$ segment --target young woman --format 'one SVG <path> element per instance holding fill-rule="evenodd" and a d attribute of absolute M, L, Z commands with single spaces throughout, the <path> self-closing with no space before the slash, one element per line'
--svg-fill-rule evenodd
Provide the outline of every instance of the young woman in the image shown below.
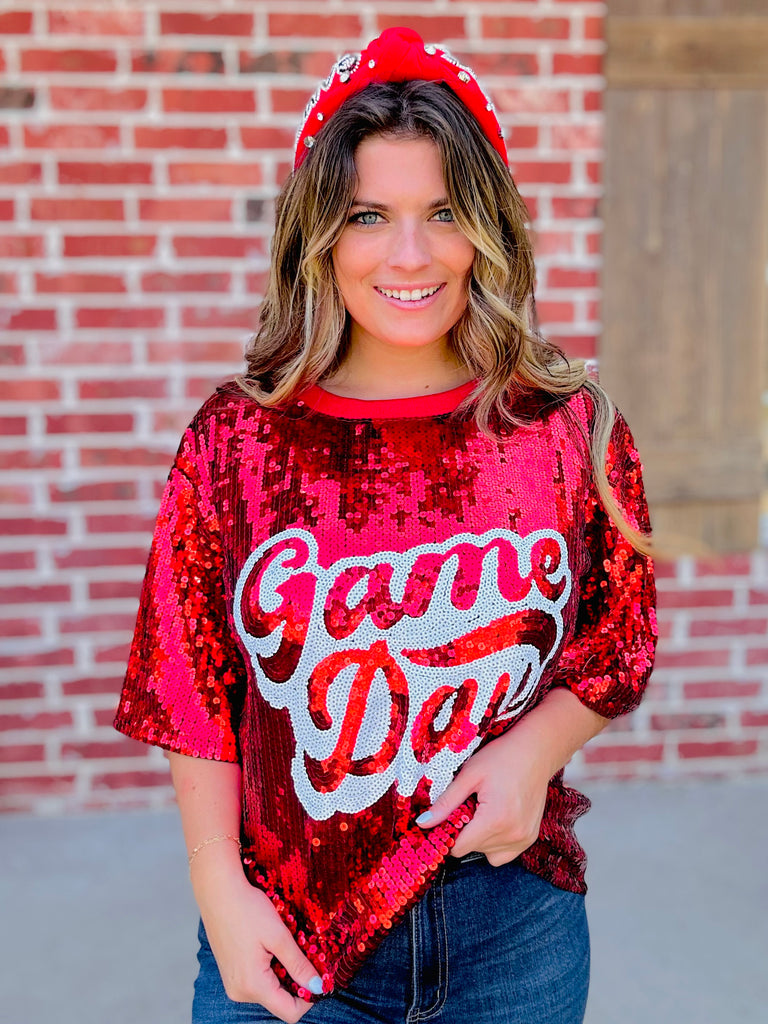
<path fill-rule="evenodd" d="M 469 70 L 407 29 L 385 31 L 359 58 L 342 58 L 311 102 L 297 142 L 296 168 L 279 199 L 270 281 L 244 378 L 216 391 L 184 435 L 160 511 L 116 728 L 169 750 L 201 919 L 194 1024 L 300 1019 L 310 1024 L 405 1021 L 575 1024 L 584 1017 L 590 950 L 584 911 L 584 857 L 572 827 L 590 803 L 563 783 L 562 766 L 611 718 L 636 706 L 650 671 L 655 639 L 654 596 L 640 464 L 626 425 L 601 389 L 536 334 L 532 322 L 534 267 L 521 200 L 507 169 L 503 139 L 491 105 Z"/>

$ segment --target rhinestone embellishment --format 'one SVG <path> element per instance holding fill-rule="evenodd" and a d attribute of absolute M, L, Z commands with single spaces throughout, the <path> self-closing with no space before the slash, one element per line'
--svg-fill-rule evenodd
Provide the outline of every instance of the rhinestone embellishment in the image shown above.
<path fill-rule="evenodd" d="M 313 136 L 309 135 L 304 138 L 304 145 L 308 148 L 313 148 L 315 140 Z"/>
<path fill-rule="evenodd" d="M 469 74 L 464 71 L 459 71 L 458 76 L 459 80 L 467 84 L 471 79 Z"/>

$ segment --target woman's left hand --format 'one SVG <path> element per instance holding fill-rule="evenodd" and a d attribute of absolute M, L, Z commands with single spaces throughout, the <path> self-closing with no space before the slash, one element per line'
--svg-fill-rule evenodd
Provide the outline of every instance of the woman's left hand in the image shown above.
<path fill-rule="evenodd" d="M 470 757 L 443 793 L 430 808 L 431 817 L 422 827 L 431 828 L 440 823 L 472 794 L 477 794 L 477 807 L 473 818 L 461 831 L 451 852 L 452 857 L 461 857 L 473 851 L 483 852 L 491 865 L 498 866 L 513 860 L 533 843 L 538 836 L 544 810 L 550 773 L 547 768 L 534 764 L 525 743 L 516 743 L 515 729 L 486 744 Z"/>
<path fill-rule="evenodd" d="M 472 794 L 477 794 L 477 807 L 473 818 L 460 832 L 450 854 L 461 857 L 473 851 L 483 852 L 491 864 L 498 866 L 515 859 L 537 839 L 545 806 L 549 781 L 581 746 L 605 727 L 608 721 L 584 705 L 574 693 L 563 687 L 555 687 L 503 735 L 489 742 L 470 757 L 431 808 L 417 819 L 417 824 L 429 829 L 440 823 Z"/>

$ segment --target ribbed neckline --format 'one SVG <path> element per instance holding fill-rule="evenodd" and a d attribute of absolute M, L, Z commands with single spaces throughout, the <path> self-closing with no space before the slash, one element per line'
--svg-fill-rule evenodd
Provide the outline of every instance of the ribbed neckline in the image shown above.
<path fill-rule="evenodd" d="M 455 410 L 463 400 L 474 389 L 476 382 L 470 381 L 448 391 L 403 398 L 371 400 L 344 397 L 333 394 L 316 385 L 312 386 L 301 395 L 300 402 L 317 412 L 340 418 L 359 419 L 430 417 L 449 414 Z"/>

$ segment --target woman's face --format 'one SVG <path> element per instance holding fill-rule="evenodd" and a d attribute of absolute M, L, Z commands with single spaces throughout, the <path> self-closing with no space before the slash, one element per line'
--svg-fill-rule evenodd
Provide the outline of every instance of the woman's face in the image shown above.
<path fill-rule="evenodd" d="M 440 343 L 446 345 L 448 333 L 467 307 L 469 275 L 475 251 L 473 245 L 457 227 L 447 201 L 438 147 L 432 140 L 422 138 L 400 139 L 383 136 L 367 137 L 357 148 L 355 159 L 358 187 L 345 227 L 332 253 L 336 280 L 351 320 L 351 345 L 364 348 L 371 345 L 415 349 Z"/>

